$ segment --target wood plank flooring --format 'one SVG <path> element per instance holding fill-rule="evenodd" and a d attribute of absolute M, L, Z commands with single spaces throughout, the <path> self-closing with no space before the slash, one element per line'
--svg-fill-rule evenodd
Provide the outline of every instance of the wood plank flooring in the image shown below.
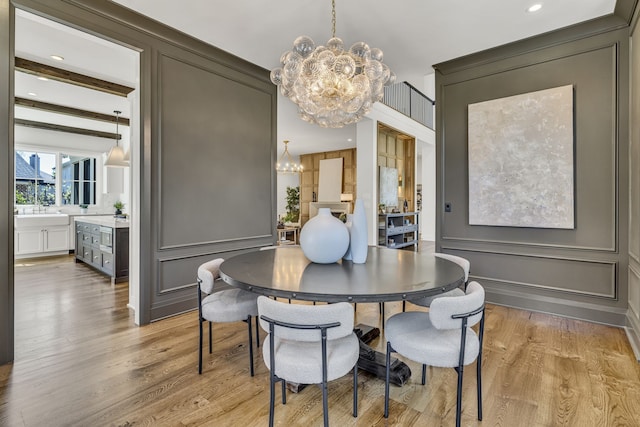
<path fill-rule="evenodd" d="M 203 375 L 197 374 L 197 312 L 191 312 L 142 327 L 135 327 L 127 306 L 128 294 L 127 283 L 112 285 L 108 279 L 83 264 L 75 264 L 71 256 L 42 260 L 18 260 L 16 266 L 16 363 L 0 367 L 0 426 L 265 426 L 268 421 L 268 373 L 259 350 L 255 356 L 256 377 L 249 377 L 245 323 L 214 325 L 214 354 L 205 353 Z M 640 365 L 636 362 L 623 330 L 569 319 L 490 305 L 487 310 L 483 364 L 484 421 L 476 421 L 475 363 L 465 370 L 462 424 L 467 426 L 640 426 Z M 330 422 L 332 426 L 454 426 L 456 377 L 454 369 L 429 368 L 427 386 L 420 385 L 420 366 L 408 361 L 414 375 L 405 387 L 391 387 L 390 419 L 383 419 L 384 382 L 363 372 L 359 376 L 359 417 L 351 418 L 351 375 L 329 384 Z M 276 424 L 282 426 L 317 426 L 322 424 L 321 389 L 311 385 L 298 394 L 289 393 L 286 406 L 276 401 Z M 378 304 L 358 304 L 356 322 L 379 325 Z M 400 303 L 386 304 L 387 316 L 400 310 Z M 380 338 L 372 344 L 381 349 L 385 343 Z"/>

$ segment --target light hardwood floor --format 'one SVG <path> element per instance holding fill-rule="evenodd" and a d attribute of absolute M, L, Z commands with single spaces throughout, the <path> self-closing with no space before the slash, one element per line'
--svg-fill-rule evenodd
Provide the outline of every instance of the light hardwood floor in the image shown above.
<path fill-rule="evenodd" d="M 16 268 L 16 363 L 0 367 L 0 426 L 265 426 L 268 419 L 268 375 L 259 350 L 255 357 L 256 377 L 248 376 L 246 324 L 214 325 L 214 354 L 205 354 L 203 375 L 197 375 L 197 312 L 192 312 L 137 328 L 127 307 L 127 283 L 112 286 L 104 276 L 81 264 L 74 264 L 72 256 L 52 259 L 18 261 Z M 489 305 L 487 311 L 483 365 L 484 422 L 476 420 L 475 363 L 465 370 L 462 423 L 467 426 L 640 426 L 640 369 L 622 330 L 553 316 Z M 426 387 L 420 385 L 420 366 L 408 362 L 414 374 L 409 383 L 401 388 L 393 386 L 389 420 L 382 418 L 384 382 L 365 373 L 359 374 L 359 418 L 351 418 L 351 375 L 329 384 L 330 423 L 334 426 L 452 426 L 455 419 L 455 370 L 429 368 Z M 286 406 L 276 401 L 276 424 L 282 426 L 315 426 L 323 424 L 320 388 L 311 385 L 298 394 L 289 393 Z M 378 304 L 358 304 L 356 322 L 379 325 Z M 401 309 L 400 304 L 387 304 L 387 316 Z M 383 339 L 373 343 L 382 349 Z"/>

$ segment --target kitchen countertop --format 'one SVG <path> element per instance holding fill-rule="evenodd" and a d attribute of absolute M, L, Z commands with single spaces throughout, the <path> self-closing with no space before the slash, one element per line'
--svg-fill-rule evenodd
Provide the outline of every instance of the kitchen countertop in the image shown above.
<path fill-rule="evenodd" d="M 93 215 L 91 216 L 76 216 L 73 218 L 75 222 L 76 221 L 99 225 L 108 227 L 117 228 L 129 228 L 129 223 L 128 219 L 120 218 L 116 218 L 112 215 L 105 215 L 101 216 L 97 215 Z"/>

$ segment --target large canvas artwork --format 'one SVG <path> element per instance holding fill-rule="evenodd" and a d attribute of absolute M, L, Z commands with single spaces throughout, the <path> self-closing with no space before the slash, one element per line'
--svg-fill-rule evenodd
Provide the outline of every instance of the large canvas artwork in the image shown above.
<path fill-rule="evenodd" d="M 574 146 L 573 123 L 573 87 L 569 85 L 468 105 L 469 220 L 470 225 L 482 225 L 570 229 L 574 228 Z"/>
<path fill-rule="evenodd" d="M 379 182 L 380 190 L 379 203 L 387 206 L 394 207 L 398 206 L 398 170 L 395 168 L 391 168 L 380 166 L 379 171 Z"/>

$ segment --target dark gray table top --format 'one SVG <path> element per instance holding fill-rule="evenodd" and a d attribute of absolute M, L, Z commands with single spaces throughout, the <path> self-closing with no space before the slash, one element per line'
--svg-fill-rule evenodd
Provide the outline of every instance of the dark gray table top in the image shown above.
<path fill-rule="evenodd" d="M 377 302 L 409 300 L 445 292 L 461 285 L 464 279 L 464 273 L 461 267 L 450 261 L 436 257 L 431 254 L 370 246 L 366 263 L 362 264 L 355 264 L 349 261 L 342 261 L 332 264 L 318 264 L 310 262 L 299 247 L 288 247 L 284 246 L 274 249 L 250 252 L 232 257 L 224 261 L 220 267 L 220 273 L 223 280 L 231 285 L 263 295 L 312 301 L 333 302 Z"/>

